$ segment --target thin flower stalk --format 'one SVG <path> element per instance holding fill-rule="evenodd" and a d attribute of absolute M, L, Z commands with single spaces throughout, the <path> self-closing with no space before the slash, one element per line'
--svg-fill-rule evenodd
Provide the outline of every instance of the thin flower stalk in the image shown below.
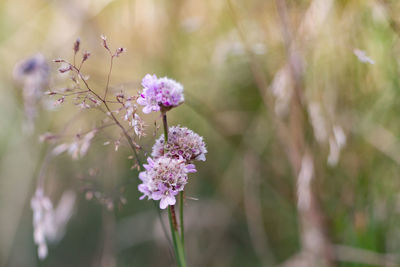
<path fill-rule="evenodd" d="M 184 250 L 178 230 L 174 226 L 174 216 L 175 218 L 174 206 L 169 206 L 168 213 L 169 220 L 171 232 L 172 237 L 173 241 L 175 255 L 178 267 L 186 267 L 186 263 Z M 175 219 L 175 224 L 176 222 L 176 217 Z"/>
<path fill-rule="evenodd" d="M 176 259 L 178 266 L 182 267 L 186 266 L 185 255 L 183 241 L 184 240 L 183 233 L 183 222 L 182 218 L 183 214 L 183 205 L 180 206 L 180 213 L 181 237 L 179 234 L 174 205 L 170 205 L 168 211 L 169 220 L 173 242 Z M 163 125 L 164 131 L 164 137 L 165 151 L 168 141 L 168 128 L 167 117 L 166 112 L 162 112 Z M 182 190 L 179 195 L 182 196 L 183 192 Z"/>
<path fill-rule="evenodd" d="M 159 78 L 155 75 L 147 74 L 142 81 L 143 91 L 139 93 L 137 100 L 137 104 L 143 106 L 143 113 L 161 112 L 164 134 L 158 138 L 153 146 L 151 156 L 147 159 L 148 163 L 143 165 L 145 171 L 139 173 L 139 178 L 143 183 L 138 186 L 138 190 L 144 194 L 139 199 L 147 198 L 160 201 L 160 208 L 164 209 L 168 207 L 168 214 L 175 255 L 178 266 L 186 266 L 184 247 L 184 190 L 185 186 L 188 182 L 188 174 L 197 171 L 193 161 L 206 161 L 207 149 L 202 137 L 186 127 L 176 126 L 168 127 L 167 116 L 168 111 L 182 104 L 184 100 L 183 87 L 180 83 L 166 77 Z M 177 200 L 179 203 L 179 225 L 176 217 L 175 208 Z"/>
<path fill-rule="evenodd" d="M 68 63 L 70 67 L 77 72 L 78 76 L 83 82 L 88 91 L 91 93 L 103 103 L 107 111 L 107 114 L 113 119 L 116 124 L 121 130 L 132 150 L 135 156 L 136 161 L 140 166 L 140 161 L 138 157 L 136 149 L 137 149 L 141 148 L 137 144 L 135 145 L 132 139 L 127 132 L 125 128 L 119 121 L 115 116 L 107 103 L 108 102 L 94 91 L 91 88 L 84 77 L 83 76 L 80 70 L 80 68 L 78 68 L 74 65 L 71 64 L 66 61 L 62 60 L 62 62 Z"/>
<path fill-rule="evenodd" d="M 180 214 L 179 212 L 180 218 L 180 227 L 181 239 L 183 247 L 184 247 L 184 191 L 181 191 L 179 196 L 179 200 Z"/>

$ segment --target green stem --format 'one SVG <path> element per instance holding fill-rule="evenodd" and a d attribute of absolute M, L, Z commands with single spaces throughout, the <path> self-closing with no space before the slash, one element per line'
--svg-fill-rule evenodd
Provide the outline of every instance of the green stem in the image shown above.
<path fill-rule="evenodd" d="M 178 267 L 186 267 L 186 264 L 184 251 L 183 247 L 176 224 L 175 214 L 174 210 L 174 206 L 169 206 L 168 209 L 169 220 L 174 248 L 175 255 Z"/>
<path fill-rule="evenodd" d="M 171 232 L 173 243 L 175 255 L 178 267 L 186 267 L 185 255 L 184 250 L 183 241 L 179 234 L 178 228 L 175 211 L 175 206 L 168 206 L 168 211 L 169 221 Z M 164 131 L 164 154 L 167 148 L 166 148 L 168 141 L 168 128 L 166 112 L 162 112 L 163 125 Z M 183 233 L 183 206 L 181 204 L 180 209 L 181 230 Z M 182 196 L 182 203 L 183 205 L 183 194 Z"/>
<path fill-rule="evenodd" d="M 185 192 L 181 191 L 179 197 L 180 204 L 179 202 L 180 208 L 180 231 L 182 244 L 184 247 L 184 217 L 183 213 L 184 207 L 184 193 Z"/>
<path fill-rule="evenodd" d="M 166 112 L 162 112 L 163 125 L 164 133 L 164 150 L 166 150 L 166 146 L 168 142 L 168 126 Z"/>

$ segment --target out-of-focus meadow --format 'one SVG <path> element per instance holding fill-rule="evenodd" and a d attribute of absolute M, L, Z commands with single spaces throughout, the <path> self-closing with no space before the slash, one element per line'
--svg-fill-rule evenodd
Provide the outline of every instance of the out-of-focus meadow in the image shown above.
<path fill-rule="evenodd" d="M 96 91 L 103 92 L 109 66 L 109 59 L 99 36 L 104 34 L 112 48 L 123 47 L 128 51 L 115 60 L 110 84 L 113 95 L 123 90 L 135 95 L 145 74 L 153 73 L 179 80 L 185 87 L 185 104 L 168 113 L 170 125 L 185 125 L 204 137 L 208 148 L 207 161 L 199 163 L 186 188 L 186 250 L 188 266 L 313 266 L 329 266 L 400 266 L 400 260 L 400 87 L 399 63 L 400 55 L 400 2 L 393 0 L 338 1 L 328 0 L 225 1 L 97 0 L 2 0 L 0 7 L 0 266 L 173 266 L 174 262 L 152 201 L 139 201 L 137 170 L 132 170 L 131 152 L 123 141 L 116 153 L 113 143 L 105 147 L 106 141 L 119 139 L 118 133 L 112 129 L 94 138 L 86 156 L 74 161 L 67 153 L 49 159 L 44 155 L 55 146 L 38 140 L 46 132 L 71 134 L 92 129 L 99 116 L 94 110 L 84 115 L 69 101 L 54 109 L 54 98 L 46 96 L 37 104 L 38 114 L 32 127 L 26 124 L 23 85 L 15 79 L 14 67 L 19 61 L 41 52 L 50 64 L 50 79 L 43 91 L 65 87 L 67 75 L 59 74 L 52 60 L 60 57 L 72 60 L 74 40 L 80 37 L 82 50 L 92 52 L 83 69 Z M 62 239 L 50 245 L 46 260 L 39 261 L 33 238 L 31 201 L 39 177 L 44 177 L 45 192 L 56 205 L 64 192 L 70 189 L 77 194 L 75 207 Z M 148 135 L 139 141 L 144 148 L 139 157 L 144 160 L 160 130 L 161 121 L 157 115 L 144 115 Z"/>

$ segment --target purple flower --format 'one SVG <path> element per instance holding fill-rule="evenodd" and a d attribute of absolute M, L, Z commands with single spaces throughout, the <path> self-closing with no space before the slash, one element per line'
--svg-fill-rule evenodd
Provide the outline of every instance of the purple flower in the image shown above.
<path fill-rule="evenodd" d="M 145 184 L 141 184 L 138 186 L 138 190 L 142 193 L 144 194 L 139 198 L 141 200 L 145 198 L 147 195 L 148 199 L 150 199 L 151 193 L 147 186 Z"/>
<path fill-rule="evenodd" d="M 147 74 L 142 81 L 143 90 L 138 99 L 137 100 L 137 104 L 144 106 L 143 112 L 147 114 L 153 111 L 160 111 L 162 107 L 167 110 L 171 108 L 180 105 L 184 101 L 183 90 L 183 86 L 179 83 L 173 80 L 166 77 L 162 78 L 158 78 L 154 75 Z"/>
<path fill-rule="evenodd" d="M 178 159 L 182 159 L 188 162 L 195 160 L 205 161 L 206 159 L 205 155 L 207 151 L 205 144 L 202 137 L 195 133 L 191 130 L 185 127 L 177 126 L 173 126 L 169 128 L 168 137 L 168 143 L 166 146 L 168 152 L 164 153 L 164 135 L 161 135 L 156 141 L 153 147 L 152 152 L 152 157 L 157 158 L 163 156 L 165 156 Z"/>
<path fill-rule="evenodd" d="M 147 114 L 153 111 L 159 111 L 160 107 L 157 100 L 157 95 L 159 91 L 158 79 L 157 79 L 156 75 L 152 75 L 148 74 L 143 78 L 142 82 L 142 86 L 145 87 L 136 102 L 140 105 L 146 106 L 143 108 L 143 112 Z"/>
<path fill-rule="evenodd" d="M 186 168 L 188 173 L 192 173 L 197 172 L 196 168 L 194 164 L 190 164 L 186 165 Z"/>
<path fill-rule="evenodd" d="M 139 179 L 143 182 L 138 186 L 138 190 L 144 195 L 139 198 L 141 199 L 146 198 L 156 200 L 160 200 L 160 208 L 164 209 L 169 205 L 174 205 L 176 202 L 175 196 L 181 191 L 183 191 L 188 179 L 188 173 L 196 172 L 195 166 L 192 164 L 186 164 L 185 160 L 165 157 L 160 157 L 154 160 L 148 157 L 148 164 L 143 165 L 145 169 L 144 171 L 139 173 Z"/>
<path fill-rule="evenodd" d="M 183 91 L 183 86 L 179 83 L 174 80 L 164 77 L 159 79 L 159 84 L 160 88 L 157 97 L 158 102 L 161 103 L 162 106 L 167 107 L 172 107 L 180 105 L 184 100 Z"/>
<path fill-rule="evenodd" d="M 165 209 L 168 205 L 175 205 L 176 201 L 175 197 L 178 193 L 180 191 L 174 190 L 163 183 L 160 183 L 158 187 L 159 190 L 152 193 L 152 199 L 157 200 L 161 200 L 160 203 L 160 207 L 161 209 Z"/>

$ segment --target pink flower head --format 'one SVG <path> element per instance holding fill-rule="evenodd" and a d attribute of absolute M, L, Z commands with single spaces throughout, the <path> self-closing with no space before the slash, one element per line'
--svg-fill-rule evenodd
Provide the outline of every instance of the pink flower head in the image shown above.
<path fill-rule="evenodd" d="M 148 164 L 144 164 L 145 171 L 139 173 L 139 179 L 143 182 L 138 186 L 138 190 L 144 195 L 139 198 L 149 197 L 147 199 L 160 200 L 160 208 L 163 209 L 170 205 L 174 205 L 176 202 L 175 196 L 181 191 L 183 191 L 188 179 L 188 173 L 196 172 L 195 166 L 192 164 L 186 164 L 184 160 L 165 157 L 160 157 L 154 160 L 148 157 Z"/>
<path fill-rule="evenodd" d="M 183 90 L 183 86 L 179 83 L 172 79 L 166 78 L 168 77 L 164 77 L 159 79 L 159 84 L 160 88 L 157 97 L 158 102 L 163 106 L 167 108 L 172 107 L 174 107 L 180 105 L 184 100 Z"/>
<path fill-rule="evenodd" d="M 156 141 L 153 147 L 152 152 L 152 157 L 157 158 L 163 156 L 165 156 L 178 159 L 182 159 L 188 162 L 195 160 L 205 161 L 206 159 L 205 155 L 207 151 L 203 138 L 196 133 L 186 127 L 182 127 L 178 126 L 173 126 L 169 128 L 168 139 L 168 143 L 166 146 L 167 151 L 168 152 L 164 153 L 164 135 L 161 135 Z"/>
<path fill-rule="evenodd" d="M 147 74 L 142 81 L 143 90 L 138 99 L 137 100 L 137 104 L 144 106 L 143 112 L 147 114 L 153 111 L 160 111 L 162 107 L 167 110 L 171 108 L 180 105 L 184 101 L 183 90 L 183 86 L 179 83 L 174 80 L 170 79 L 166 77 L 162 78 L 158 78 L 154 75 Z"/>

